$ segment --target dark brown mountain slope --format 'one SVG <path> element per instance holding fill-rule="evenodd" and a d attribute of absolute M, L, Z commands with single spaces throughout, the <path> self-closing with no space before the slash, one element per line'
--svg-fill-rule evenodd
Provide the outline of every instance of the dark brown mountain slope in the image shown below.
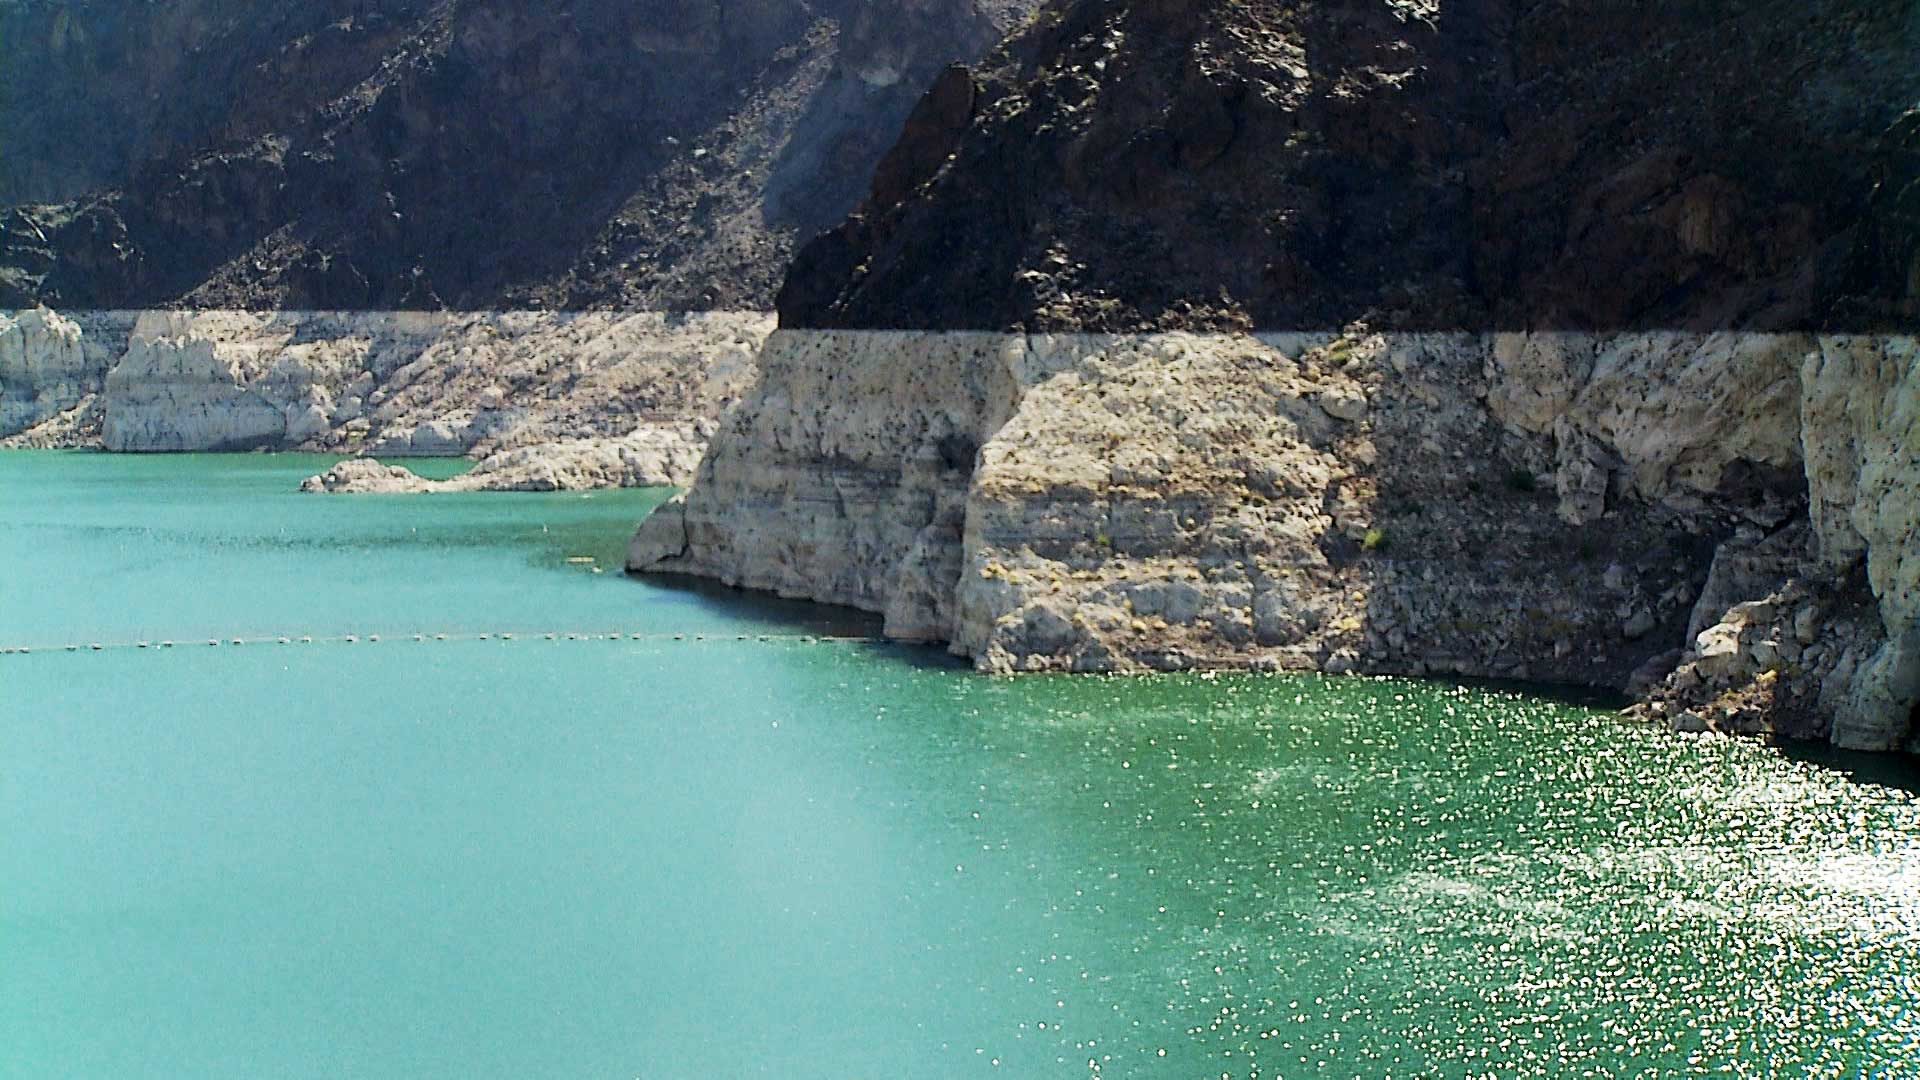
<path fill-rule="evenodd" d="M 1359 317 L 1406 328 L 1779 326 L 1915 320 L 1911 259 L 1912 120 L 1899 119 L 1920 104 L 1920 7 L 1874 0 L 1148 0 L 1108 3 L 1057 1 L 977 72 L 949 71 L 919 108 L 861 212 L 800 255 L 779 304 L 785 325 L 827 327 L 1093 329 L 1338 326 Z"/>
<path fill-rule="evenodd" d="M 110 60 L 135 67 L 76 97 L 68 113 L 88 120 L 69 135 L 90 145 L 8 173 L 19 191 L 51 190 L 131 164 L 106 190 L 57 205 L 19 206 L 0 219 L 0 307 L 42 302 L 72 308 L 175 306 L 367 308 L 398 307 L 659 307 L 766 306 L 794 242 L 844 217 L 923 86 L 945 63 L 983 53 L 1021 12 L 1023 0 L 571 0 L 534 6 L 514 0 L 332 0 L 310 5 L 193 0 L 165 21 L 146 5 L 27 4 L 20 19 L 93 59 L 63 68 L 44 55 L 29 65 L 49 74 L 33 100 L 9 99 L 7 127 L 32 130 L 29 148 L 61 138 L 56 118 L 28 110 Z M 143 105 L 140 88 L 182 97 L 178 108 Z M 160 36 L 150 51 L 127 39 L 143 26 Z M 38 43 L 10 38 L 3 47 L 24 57 Z"/>

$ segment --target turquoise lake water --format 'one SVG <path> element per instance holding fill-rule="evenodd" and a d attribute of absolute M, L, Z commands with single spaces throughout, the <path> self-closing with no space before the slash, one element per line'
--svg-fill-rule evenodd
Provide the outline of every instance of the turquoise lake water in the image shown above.
<path fill-rule="evenodd" d="M 628 579 L 617 573 L 626 536 L 661 494 L 315 497 L 292 490 L 331 459 L 259 456 L 142 458 L 0 453 L 0 646 L 34 651 L 0 657 L 0 1074 L 9 1077 L 1171 1077 L 1912 1077 L 1920 1075 L 1920 799 L 1902 765 L 1839 763 L 1757 743 L 1663 735 L 1591 710 L 1488 689 L 1311 677 L 980 678 L 936 652 L 817 638 L 867 634 L 871 623 L 839 613 Z"/>

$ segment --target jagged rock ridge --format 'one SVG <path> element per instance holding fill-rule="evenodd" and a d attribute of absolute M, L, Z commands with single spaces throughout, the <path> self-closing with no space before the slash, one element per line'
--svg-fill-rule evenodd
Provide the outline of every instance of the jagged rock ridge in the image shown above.
<path fill-rule="evenodd" d="M 1027 0 L 922 0 L 902 5 L 860 0 L 573 0 L 535 7 L 503 0 L 328 0 L 314 4 L 194 1 L 140 6 L 48 0 L 1 11 L 9 57 L 6 125 L 29 147 L 76 140 L 75 154 L 9 155 L 9 183 L 20 192 L 63 192 L 90 180 L 103 189 L 54 205 L 15 206 L 0 222 L 0 307 L 314 309 L 548 308 L 767 309 L 792 244 L 844 216 L 924 83 L 946 62 L 979 54 L 1028 8 Z M 145 124 L 156 132 L 144 142 L 127 130 Z"/>
<path fill-rule="evenodd" d="M 862 210 L 800 253 L 778 304 L 787 327 L 1010 330 L 1327 329 L 1364 317 L 1381 329 L 1898 329 L 1920 318 L 1914 275 L 1916 108 L 1920 103 L 1920 22 L 1907 7 L 1859 0 L 1765 0 L 1736 4 L 1372 0 L 1139 2 L 1056 2 L 978 71 L 949 71 L 917 109 Z"/>

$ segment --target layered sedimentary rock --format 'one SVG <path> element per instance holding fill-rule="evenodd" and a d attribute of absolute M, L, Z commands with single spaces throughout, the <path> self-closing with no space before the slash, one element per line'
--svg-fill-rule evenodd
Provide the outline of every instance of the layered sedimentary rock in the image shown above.
<path fill-rule="evenodd" d="M 949 641 L 989 670 L 1276 666 L 1365 671 L 1440 671 L 1631 688 L 1674 727 L 1783 731 L 1884 748 L 1906 739 L 1920 687 L 1908 658 L 1913 614 L 1903 578 L 1913 544 L 1912 336 L 1920 324 L 1920 67 L 1920 20 L 1867 0 L 1767 0 L 1745 5 L 1461 3 L 1057 0 L 978 70 L 948 70 L 915 110 L 859 211 L 795 257 L 757 391 L 723 424 L 691 493 L 641 528 L 631 561 L 885 611 L 893 634 Z"/>
<path fill-rule="evenodd" d="M 99 393 L 111 362 L 104 342 L 112 340 L 111 317 L 98 320 L 105 332 L 87 336 L 79 322 L 42 308 L 0 315 L 0 438 L 12 436 L 27 429 L 87 411 Z"/>
<path fill-rule="evenodd" d="M 641 422 L 680 424 L 718 414 L 751 378 L 753 353 L 772 327 L 769 317 L 754 313 L 652 314 L 528 313 L 298 313 L 176 312 L 145 314 L 133 329 L 127 350 L 105 379 L 103 444 L 119 451 L 274 449 L 361 450 L 399 456 L 479 456 L 542 443 L 627 436 Z"/>
<path fill-rule="evenodd" d="M 1918 688 L 1907 683 L 1920 474 L 1912 397 L 1920 388 L 1913 339 L 1799 335 L 1374 334 L 1361 329 L 1335 335 L 1013 335 L 989 333 L 778 331 L 767 345 L 755 390 L 725 418 L 691 492 L 644 523 L 629 552 L 633 569 L 711 576 L 732 584 L 883 612 L 890 636 L 947 642 L 988 670 L 1114 671 L 1233 667 L 1456 674 L 1628 688 L 1638 675 L 1644 693 L 1680 669 L 1658 712 L 1677 726 L 1768 727 L 1882 749 L 1902 741 Z M 1764 613 L 1792 618 L 1812 606 L 1815 636 L 1704 665 L 1694 637 L 1732 617 L 1745 625 L 1771 596 Z M 1813 560 L 1795 483 L 1811 487 L 1827 562 Z M 1724 573 L 1772 533 L 1784 536 L 1779 559 Z M 1861 596 L 1874 620 L 1841 636 L 1839 610 Z M 1876 568 L 1866 595 L 1848 577 L 1862 555 Z M 1870 364 L 1870 378 L 1831 367 Z"/>

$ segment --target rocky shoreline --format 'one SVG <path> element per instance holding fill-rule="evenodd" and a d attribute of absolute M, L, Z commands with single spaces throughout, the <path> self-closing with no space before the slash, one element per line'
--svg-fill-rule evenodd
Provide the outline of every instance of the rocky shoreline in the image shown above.
<path fill-rule="evenodd" d="M 756 387 L 723 419 L 690 493 L 660 510 L 634 537 L 630 569 L 709 576 L 730 584 L 883 613 L 890 637 L 945 642 L 985 671 L 1312 670 L 1490 677 L 1630 689 L 1672 727 L 1772 731 L 1876 750 L 1909 745 L 1920 661 L 1920 355 L 1913 338 L 1751 334 L 1375 334 L 1356 326 L 1341 334 L 1078 335 L 780 330 L 767 342 Z"/>
<path fill-rule="evenodd" d="M 353 458 L 303 482 L 301 492 L 319 494 L 410 494 L 440 492 L 548 492 L 615 488 L 684 486 L 690 483 L 714 426 L 706 420 L 648 426 L 624 438 L 578 440 L 515 448 L 486 457 L 470 472 L 445 480 L 428 480 L 401 466 L 383 464 L 372 458 Z"/>
<path fill-rule="evenodd" d="M 582 313 L 86 312 L 73 317 L 41 309 L 0 316 L 0 448 L 103 448 L 120 452 L 290 450 L 404 457 L 471 456 L 484 463 L 461 482 L 480 490 L 536 490 L 685 483 L 698 459 L 713 418 L 735 401 L 751 380 L 756 352 L 772 328 L 772 316 L 759 313 L 636 314 Z"/>

